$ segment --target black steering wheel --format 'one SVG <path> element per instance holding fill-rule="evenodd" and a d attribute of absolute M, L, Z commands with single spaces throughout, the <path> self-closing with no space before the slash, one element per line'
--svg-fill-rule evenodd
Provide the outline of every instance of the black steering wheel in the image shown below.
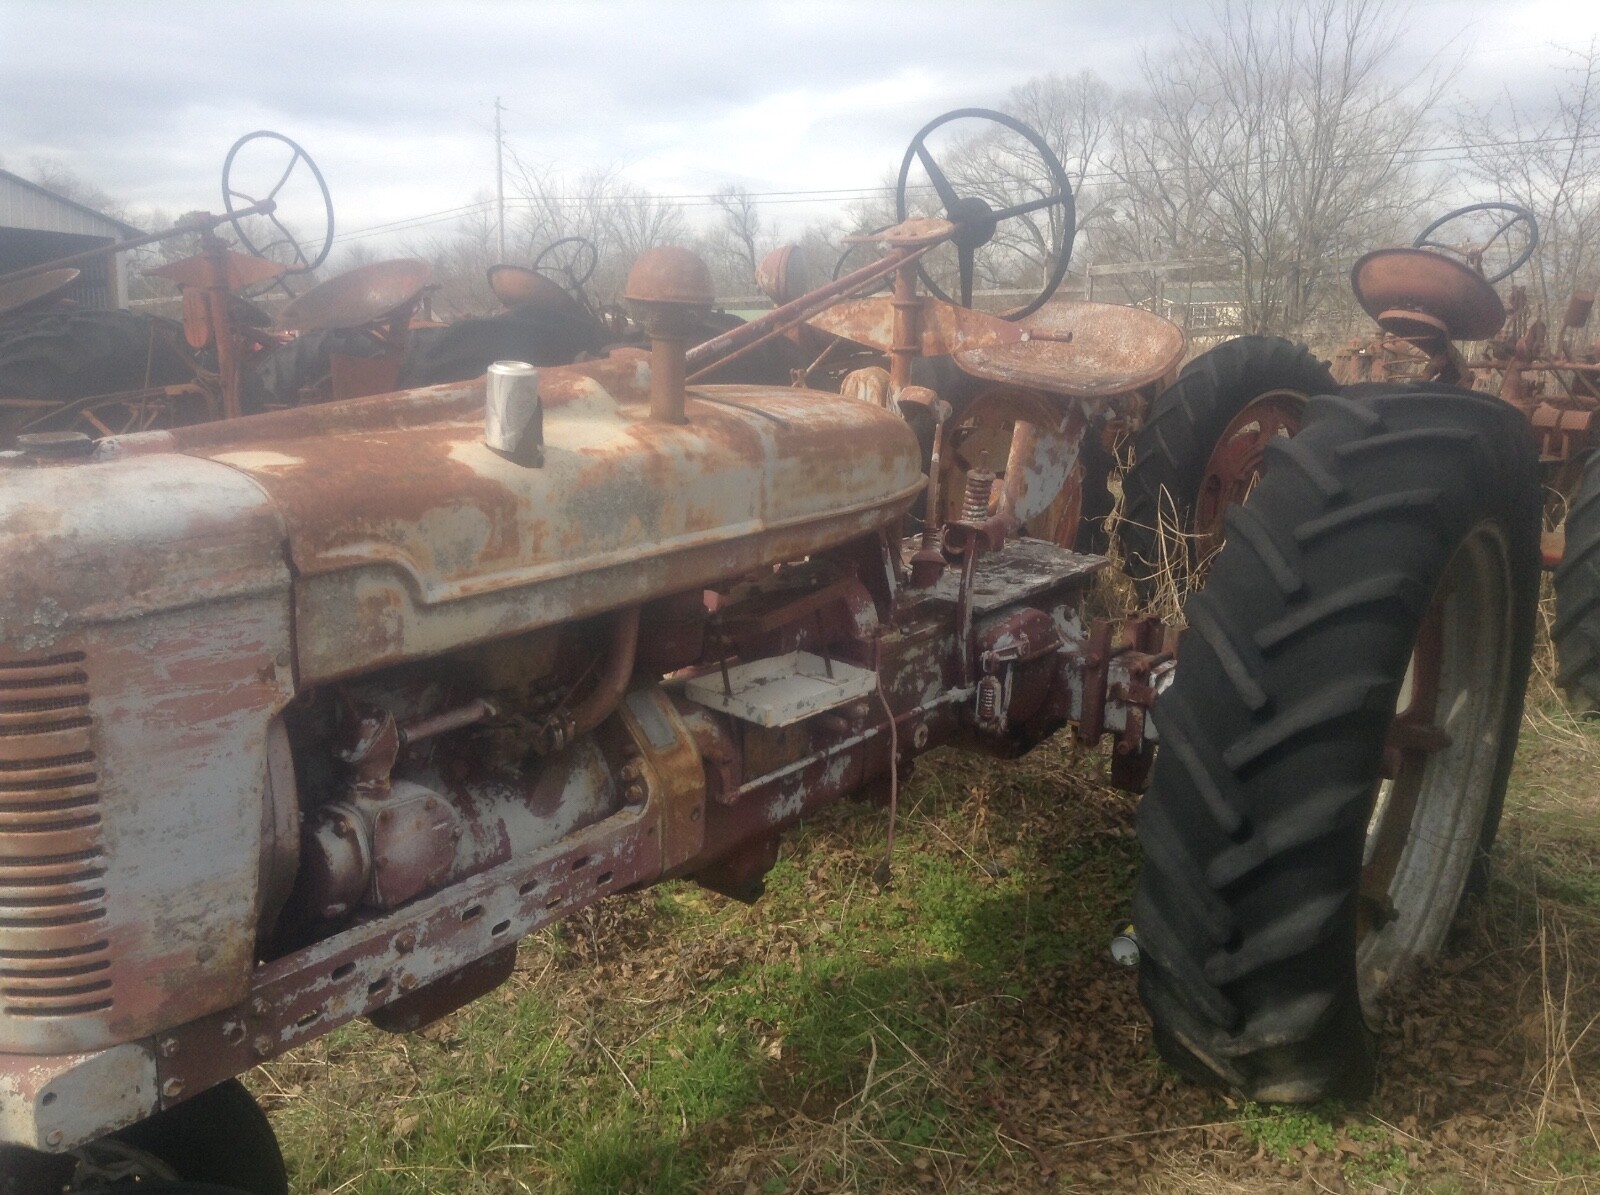
<path fill-rule="evenodd" d="M 1059 208 L 1061 231 L 1055 261 L 1047 267 L 1044 287 L 1029 303 L 1003 316 L 1014 321 L 1034 312 L 1050 298 L 1066 274 L 1075 233 L 1075 202 L 1067 175 L 1055 153 L 1035 130 L 1005 113 L 981 108 L 962 108 L 936 117 L 915 135 L 903 159 L 896 190 L 897 215 L 901 221 L 911 215 L 906 195 L 913 161 L 921 163 L 944 209 L 944 217 L 958 226 L 952 240 L 956 248 L 961 306 L 971 307 L 977 250 L 992 240 L 1001 222 Z M 998 124 L 1022 137 L 1038 153 L 1047 174 L 1038 198 L 995 208 L 978 195 L 961 195 L 927 148 L 926 139 L 943 125 L 963 119 L 979 119 Z M 924 284 L 932 294 L 947 302 L 955 301 L 940 288 L 919 261 L 918 270 Z M 1042 236 L 1038 225 L 1029 219 L 1028 226 L 1048 259 L 1051 228 L 1047 225 Z"/>
<path fill-rule="evenodd" d="M 1511 263 L 1484 280 L 1492 284 L 1504 279 L 1528 262 L 1539 243 L 1538 223 L 1533 211 L 1519 205 L 1501 202 L 1483 202 L 1469 205 L 1450 211 L 1424 228 L 1411 247 L 1437 249 L 1463 258 L 1468 265 L 1482 273 L 1484 254 L 1503 236 L 1519 224 L 1526 225 L 1526 242 Z M 1437 239 L 1433 236 L 1438 230 L 1453 222 L 1480 212 L 1510 213 L 1505 220 L 1496 220 L 1495 230 L 1482 243 L 1452 244 Z"/>
<path fill-rule="evenodd" d="M 226 155 L 222 173 L 222 189 L 225 208 L 234 231 L 243 245 L 255 256 L 272 260 L 270 251 L 283 246 L 292 256 L 288 264 L 290 273 L 308 273 L 325 261 L 332 247 L 334 232 L 334 211 L 330 192 L 322 174 L 314 161 L 300 145 L 282 134 L 269 130 L 260 130 L 246 135 L 235 142 Z M 319 191 L 325 219 L 319 250 L 314 258 L 308 256 L 296 237 L 282 222 L 279 209 L 264 216 L 280 235 L 258 246 L 246 232 L 234 203 L 235 198 L 244 201 L 239 208 L 246 208 L 268 200 L 275 201 L 302 161 Z M 231 180 L 237 156 L 246 145 L 257 140 L 279 142 L 292 151 L 277 181 L 265 195 L 257 197 L 235 187 Z"/>
<path fill-rule="evenodd" d="M 860 252 L 871 248 L 870 243 L 858 242 L 846 245 L 835 261 L 830 278 L 836 280 L 848 271 L 846 267 L 853 257 L 859 256 Z M 892 223 L 870 229 L 863 234 L 871 238 L 894 226 Z M 892 277 L 883 279 L 874 286 L 873 290 L 866 293 L 875 293 L 892 285 Z M 858 268 L 866 263 L 862 261 L 851 264 L 850 269 Z"/>
<path fill-rule="evenodd" d="M 567 236 L 552 242 L 534 259 L 533 270 L 564 283 L 569 291 L 580 294 L 584 285 L 595 273 L 598 263 L 598 251 L 593 242 L 582 236 Z M 547 259 L 554 259 L 547 264 Z"/>

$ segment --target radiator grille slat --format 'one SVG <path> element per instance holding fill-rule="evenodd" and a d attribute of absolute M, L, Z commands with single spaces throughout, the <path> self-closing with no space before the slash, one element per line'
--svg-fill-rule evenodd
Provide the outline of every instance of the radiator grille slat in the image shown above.
<path fill-rule="evenodd" d="M 0 1011 L 12 1017 L 55 1018 L 102 1014 L 114 1003 L 114 971 L 102 925 L 106 917 L 105 864 L 93 719 L 83 653 L 72 652 L 34 660 L 0 660 Z"/>

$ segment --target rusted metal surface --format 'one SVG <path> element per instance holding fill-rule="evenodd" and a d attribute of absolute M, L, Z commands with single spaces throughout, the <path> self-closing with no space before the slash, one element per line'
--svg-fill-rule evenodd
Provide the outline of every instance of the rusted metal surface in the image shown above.
<path fill-rule="evenodd" d="M 904 512 L 923 486 L 915 438 L 897 415 L 829 394 L 729 386 L 691 389 L 686 427 L 666 425 L 646 418 L 647 371 L 627 361 L 542 371 L 541 393 L 546 409 L 546 465 L 533 471 L 505 460 L 481 444 L 481 423 L 465 421 L 465 407 L 481 420 L 482 383 L 266 415 L 246 422 L 179 429 L 147 444 L 123 443 L 130 452 L 169 446 L 228 465 L 254 479 L 283 513 L 295 570 L 298 665 L 303 681 L 326 679 L 624 605 L 842 542 Z"/>
<path fill-rule="evenodd" d="M 1073 492 L 1071 480 L 1078 463 L 1081 444 L 1088 425 L 1088 414 L 1079 402 L 1036 399 L 1030 405 L 1015 404 L 1015 425 L 1006 461 L 1000 510 L 1018 527 L 1027 527 L 1031 534 L 1060 543 L 1065 541 L 1056 532 L 1062 498 Z"/>
<path fill-rule="evenodd" d="M 1182 330 L 1168 320 L 1141 309 L 1101 303 L 1056 300 L 1017 324 L 1027 338 L 999 346 L 972 347 L 956 353 L 956 362 L 964 372 L 986 379 L 1084 399 L 1104 399 L 1136 391 L 1168 375 L 1182 358 L 1187 343 Z"/>
<path fill-rule="evenodd" d="M 320 284 L 286 304 L 277 318 L 278 328 L 303 332 L 356 328 L 408 317 L 431 277 L 431 268 L 427 262 L 414 259 L 394 259 L 358 267 Z"/>
<path fill-rule="evenodd" d="M 283 559 L 284 525 L 258 488 L 233 470 L 182 457 L 8 469 L 0 474 L 0 553 L 8 563 L 0 611 L 0 706 L 19 733 L 0 737 L 0 779 L 15 791 L 0 818 L 5 862 L 0 874 L 0 916 L 0 1050 L 27 1053 L 75 1051 L 114 1045 L 170 1024 L 176 1008 L 200 1012 L 229 1003 L 249 983 L 264 832 L 263 797 L 271 719 L 292 694 L 288 571 Z M 36 901 L 41 880 L 49 885 L 48 904 Z"/>
<path fill-rule="evenodd" d="M 271 281 L 284 275 L 287 269 L 279 263 L 230 251 L 225 249 L 220 260 L 225 263 L 222 273 L 225 289 L 234 291 Z M 204 289 L 212 284 L 212 270 L 204 254 L 199 254 L 144 271 L 146 276 L 163 278 L 183 288 Z"/>
<path fill-rule="evenodd" d="M 571 711 L 571 735 L 585 734 L 596 728 L 615 710 L 634 671 L 639 636 L 640 608 L 635 606 L 620 611 L 614 615 L 610 646 L 597 682 L 588 696 Z"/>
<path fill-rule="evenodd" d="M 670 425 L 687 423 L 685 411 L 686 353 L 688 341 L 711 308 L 715 297 L 709 270 L 699 257 L 686 249 L 660 246 L 641 255 L 628 276 L 623 299 L 633 314 L 645 327 L 651 341 L 650 394 L 651 418 Z"/>
<path fill-rule="evenodd" d="M 1458 340 L 1481 340 L 1494 335 L 1505 321 L 1506 311 L 1498 295 L 1482 276 L 1460 261 L 1424 249 L 1398 248 L 1372 251 L 1358 260 L 1351 269 L 1351 286 L 1361 307 L 1381 324 L 1386 317 L 1393 320 L 1417 314 L 1439 321 L 1450 338 Z M 1409 334 L 1407 329 L 1394 329 L 1402 335 Z"/>
<path fill-rule="evenodd" d="M 43 1151 L 62 1150 L 138 1121 L 155 1110 L 159 1099 L 154 1042 L 141 1040 L 91 1052 L 36 1057 L 0 1054 L 0 1141 Z"/>
<path fill-rule="evenodd" d="M 894 299 L 881 296 L 840 303 L 806 321 L 812 328 L 890 353 L 897 347 L 912 349 L 918 355 L 930 357 L 996 346 L 1017 344 L 1024 337 L 1021 325 L 925 296 L 915 298 L 918 317 L 917 338 L 908 346 L 901 346 L 896 336 Z"/>
<path fill-rule="evenodd" d="M 658 246 L 642 253 L 630 271 L 622 296 L 627 303 L 662 304 L 709 309 L 715 302 L 715 291 L 709 270 L 701 259 L 691 251 L 676 246 Z"/>
<path fill-rule="evenodd" d="M 952 221 L 936 217 L 921 216 L 910 218 L 876 232 L 843 237 L 844 244 L 877 244 L 891 249 L 922 248 L 938 244 L 950 239 L 957 231 L 958 225 Z"/>
<path fill-rule="evenodd" d="M 581 307 L 573 297 L 555 281 L 532 269 L 515 265 L 499 264 L 489 268 L 487 275 L 490 289 L 506 309 L 527 306 L 554 312 L 582 311 Z"/>
<path fill-rule="evenodd" d="M 1543 319 L 1531 319 L 1526 290 L 1514 285 L 1507 305 L 1473 264 L 1481 264 L 1482 252 L 1464 251 L 1464 261 L 1422 248 L 1378 250 L 1360 259 L 1352 270 L 1352 285 L 1361 304 L 1379 322 L 1380 335 L 1350 341 L 1333 360 L 1334 377 L 1343 385 L 1402 380 L 1434 381 L 1465 386 L 1494 395 L 1523 411 L 1538 450 L 1546 489 L 1557 497 L 1548 509 L 1553 522 L 1565 518 L 1563 503 L 1573 494 L 1582 461 L 1600 445 L 1600 344 L 1586 350 L 1573 344 L 1576 333 L 1587 325 L 1594 296 L 1581 290 L 1570 297 L 1553 346 Z M 1558 567 L 1564 551 L 1564 537 L 1559 528 L 1544 534 L 1541 557 L 1546 568 Z M 1485 341 L 1470 358 L 1457 344 L 1458 339 Z"/>
<path fill-rule="evenodd" d="M 924 247 L 888 253 L 884 258 L 844 275 L 813 291 L 695 347 L 688 352 L 687 361 L 691 381 L 815 316 L 845 297 L 875 285 L 894 272 L 904 263 L 927 251 L 935 241 Z"/>
<path fill-rule="evenodd" d="M 1191 523 L 1192 531 L 1202 539 L 1200 550 L 1202 557 L 1221 546 L 1224 535 L 1223 517 L 1229 508 L 1244 502 L 1262 474 L 1266 448 L 1280 437 L 1290 438 L 1297 434 L 1304 417 L 1306 396 L 1296 391 L 1278 390 L 1265 392 L 1248 402 L 1225 427 L 1203 468 Z"/>
<path fill-rule="evenodd" d="M 811 269 L 800 246 L 793 244 L 785 244 L 770 252 L 757 266 L 756 281 L 759 289 L 779 307 L 792 302 L 812 290 Z"/>
<path fill-rule="evenodd" d="M 229 215 L 218 216 L 203 212 L 188 213 L 171 227 L 104 245 L 0 275 L 0 286 L 20 279 L 34 277 L 60 268 L 73 266 L 183 235 L 211 232 L 229 221 L 255 215 L 273 215 L 277 205 L 269 199 L 239 210 Z"/>
<path fill-rule="evenodd" d="M 72 268 L 61 268 L 0 284 L 0 317 L 22 313 L 32 307 L 42 306 L 66 290 L 80 274 L 79 270 Z"/>

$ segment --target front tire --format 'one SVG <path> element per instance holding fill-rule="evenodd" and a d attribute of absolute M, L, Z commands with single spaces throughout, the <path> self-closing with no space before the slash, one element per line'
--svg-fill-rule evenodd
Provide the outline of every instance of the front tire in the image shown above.
<path fill-rule="evenodd" d="M 1386 989 L 1442 944 L 1462 896 L 1479 880 L 1497 825 L 1517 736 L 1531 652 L 1539 575 L 1540 491 L 1519 413 L 1451 387 L 1370 387 L 1363 398 L 1313 398 L 1301 434 L 1272 445 L 1273 465 L 1247 504 L 1229 513 L 1227 544 L 1213 564 L 1206 589 L 1191 599 L 1176 681 L 1154 710 L 1162 747 L 1138 819 L 1144 858 L 1133 909 L 1143 955 L 1139 985 L 1164 1057 L 1187 1075 L 1265 1101 L 1299 1103 L 1366 1093 L 1376 1078 L 1371 1018 Z"/>
<path fill-rule="evenodd" d="M 1559 664 L 1558 682 L 1566 691 L 1569 705 L 1583 713 L 1600 713 L 1600 453 L 1594 454 L 1585 466 L 1566 520 L 1564 556 L 1554 578 L 1557 615 L 1552 634 L 1556 646 Z"/>

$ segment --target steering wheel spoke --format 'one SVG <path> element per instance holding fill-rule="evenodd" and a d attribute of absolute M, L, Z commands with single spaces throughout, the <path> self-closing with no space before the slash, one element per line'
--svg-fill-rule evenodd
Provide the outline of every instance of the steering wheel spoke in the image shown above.
<path fill-rule="evenodd" d="M 958 266 L 961 301 L 963 307 L 971 308 L 975 270 L 975 248 L 967 245 L 958 245 Z"/>
<path fill-rule="evenodd" d="M 267 195 L 267 199 L 273 199 L 288 180 L 296 165 L 303 155 L 298 146 L 290 159 L 283 173 Z"/>
<path fill-rule="evenodd" d="M 959 201 L 957 194 L 943 171 L 938 165 L 923 143 L 919 140 L 914 147 L 918 158 L 926 172 L 947 212 L 953 211 Z"/>
<path fill-rule="evenodd" d="M 548 276 L 559 275 L 555 281 L 564 281 L 570 291 L 578 293 L 594 274 L 598 265 L 598 249 L 592 241 L 583 236 L 567 236 L 550 243 L 534 260 L 533 269 Z"/>
<path fill-rule="evenodd" d="M 920 163 L 957 231 L 951 238 L 956 247 L 959 302 L 970 308 L 977 271 L 977 250 L 996 241 L 997 225 L 1007 220 L 1025 218 L 1039 212 L 1059 207 L 1062 236 L 1053 260 L 1048 251 L 1043 255 L 1045 282 L 1033 299 L 1003 317 L 1018 320 L 1039 309 L 1055 292 L 1067 272 L 1075 229 L 1075 204 L 1069 180 L 1057 156 L 1039 133 L 1011 116 L 988 109 L 970 108 L 947 112 L 926 125 L 913 138 L 902 161 L 896 189 L 897 219 L 904 220 L 911 215 L 908 193 L 912 163 Z M 927 145 L 928 138 L 945 124 L 964 119 L 976 119 L 998 124 L 1020 137 L 1048 177 L 1041 197 L 995 208 L 980 194 L 963 195 Z M 929 293 L 947 302 L 956 301 L 939 286 L 922 261 L 918 263 L 919 277 Z M 1000 237 L 1002 251 L 1011 238 Z M 1055 227 L 1057 218 L 1052 216 L 1050 224 Z"/>
<path fill-rule="evenodd" d="M 1063 204 L 1064 200 L 1063 194 L 1058 193 L 996 210 L 991 213 L 991 218 L 997 221 L 1009 219 Z"/>

